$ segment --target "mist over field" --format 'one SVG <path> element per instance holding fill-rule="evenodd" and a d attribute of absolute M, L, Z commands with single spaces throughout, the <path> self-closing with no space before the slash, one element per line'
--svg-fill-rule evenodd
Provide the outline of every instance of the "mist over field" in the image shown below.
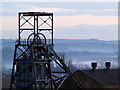
<path fill-rule="evenodd" d="M 90 64 L 93 60 L 94 61 L 98 62 L 98 68 L 104 68 L 104 65 L 105 61 L 111 61 L 112 65 L 112 68 L 117 68 L 117 63 L 118 63 L 117 59 L 118 53 L 118 42 L 116 41 L 105 41 L 94 39 L 72 39 L 74 40 L 70 39 L 54 39 L 54 48 L 57 53 L 65 53 L 65 60 L 67 60 L 71 59 L 73 63 L 74 64 L 78 67 L 76 68 L 90 68 Z M 2 50 L 2 67 L 4 67 L 4 69 L 11 68 L 12 66 L 13 59 L 14 49 L 15 40 L 9 39 L 2 39 L 2 48 L 0 50 Z"/>

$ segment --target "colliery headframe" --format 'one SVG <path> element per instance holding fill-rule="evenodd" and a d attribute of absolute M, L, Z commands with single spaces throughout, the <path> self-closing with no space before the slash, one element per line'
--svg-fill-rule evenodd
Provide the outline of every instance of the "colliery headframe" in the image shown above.
<path fill-rule="evenodd" d="M 60 86 L 63 82 L 65 78 L 69 75 L 74 81 L 77 84 L 78 88 L 82 88 L 82 87 L 78 80 L 65 64 L 64 61 L 64 57 L 63 55 L 59 55 L 55 52 L 54 48 L 53 37 L 53 13 L 37 12 L 19 12 L 18 15 L 18 39 L 15 45 L 14 55 L 13 60 L 12 74 L 11 75 L 10 89 L 16 88 L 17 90 L 26 89 L 31 90 L 35 89 L 37 90 L 42 89 L 46 89 L 48 88 L 54 90 L 59 89 Z M 54 69 L 54 71 L 52 70 L 51 65 L 52 62 L 56 63 L 61 69 L 62 70 L 58 71 Z"/>

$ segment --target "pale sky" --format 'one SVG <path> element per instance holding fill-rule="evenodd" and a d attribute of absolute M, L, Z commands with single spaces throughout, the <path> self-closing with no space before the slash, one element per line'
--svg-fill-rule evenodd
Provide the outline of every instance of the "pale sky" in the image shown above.
<path fill-rule="evenodd" d="M 118 38 L 118 25 L 118 3 L 116 2 L 55 2 L 49 2 L 51 3 L 45 2 L 28 2 L 3 2 L 2 4 L 2 8 L 0 8 L 0 12 L 2 12 L 2 15 L 0 15 L 0 22 L 2 19 L 2 38 L 11 39 L 16 39 L 18 30 L 17 27 L 17 15 L 19 11 L 28 11 L 45 12 L 52 12 L 54 15 L 54 38 L 61 39 L 88 39 L 93 38 L 103 40 L 117 40 Z"/>

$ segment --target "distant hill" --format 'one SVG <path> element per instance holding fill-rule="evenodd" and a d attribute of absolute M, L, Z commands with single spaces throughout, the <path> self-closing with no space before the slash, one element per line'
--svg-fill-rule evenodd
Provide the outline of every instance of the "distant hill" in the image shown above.
<path fill-rule="evenodd" d="M 66 60 L 71 59 L 73 60 L 73 62 L 81 65 L 81 67 L 86 65 L 90 66 L 91 65 L 87 62 L 95 61 L 98 61 L 99 62 L 103 57 L 104 61 L 113 61 L 115 63 L 117 63 L 116 58 L 117 58 L 118 48 L 118 41 L 106 41 L 95 39 L 54 39 L 54 45 L 55 51 L 59 53 L 60 52 L 65 53 L 65 58 Z M 14 50 L 14 46 L 15 46 L 14 44 L 15 40 L 11 39 L 1 39 L 0 42 L 2 41 L 2 48 L 0 48 L 1 51 L 2 49 L 2 61 L 3 67 L 10 68 L 12 66 Z M 114 58 L 114 61 L 113 60 Z"/>

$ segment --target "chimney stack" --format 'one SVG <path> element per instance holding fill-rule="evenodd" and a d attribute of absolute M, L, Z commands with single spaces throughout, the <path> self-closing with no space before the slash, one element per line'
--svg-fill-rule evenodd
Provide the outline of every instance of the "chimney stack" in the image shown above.
<path fill-rule="evenodd" d="M 91 65 L 93 70 L 95 70 L 97 66 L 97 62 L 92 62 Z"/>
<path fill-rule="evenodd" d="M 111 65 L 111 63 L 109 62 L 105 62 L 106 69 L 109 69 Z"/>

